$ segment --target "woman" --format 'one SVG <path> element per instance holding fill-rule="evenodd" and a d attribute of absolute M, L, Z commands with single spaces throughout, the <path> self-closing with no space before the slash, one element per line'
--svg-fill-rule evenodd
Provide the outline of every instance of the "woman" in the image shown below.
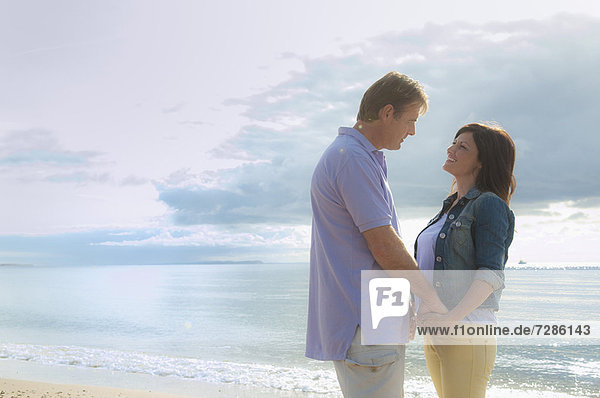
<path fill-rule="evenodd" d="M 452 144 L 447 149 L 447 159 L 442 168 L 453 176 L 453 192 L 443 203 L 442 209 L 419 235 L 415 244 L 416 257 L 421 269 L 434 271 L 428 273 L 438 294 L 450 311 L 446 314 L 424 313 L 427 309 L 421 308 L 421 322 L 425 324 L 444 323 L 495 324 L 501 290 L 504 286 L 503 272 L 514 231 L 514 215 L 508 206 L 516 185 L 513 173 L 515 158 L 515 146 L 508 133 L 500 128 L 476 123 L 467 125 L 459 129 Z M 436 344 L 435 337 L 425 336 L 425 354 L 427 366 L 439 397 L 446 398 L 485 397 L 485 390 L 496 358 L 496 341 L 494 337 L 486 338 L 483 344 L 475 345 L 466 340 L 444 340 L 447 344 Z M 465 270 L 462 272 L 450 272 L 450 270 Z"/>

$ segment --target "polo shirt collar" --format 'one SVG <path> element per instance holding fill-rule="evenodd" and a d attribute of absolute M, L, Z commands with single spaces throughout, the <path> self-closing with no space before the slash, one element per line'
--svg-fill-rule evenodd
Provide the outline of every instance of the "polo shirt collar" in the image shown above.
<path fill-rule="evenodd" d="M 353 128 L 345 127 L 340 127 L 338 131 L 339 135 L 346 135 L 351 136 L 357 139 L 366 150 L 370 152 L 375 152 L 375 151 L 379 152 L 367 138 L 361 133 L 357 130 Z"/>

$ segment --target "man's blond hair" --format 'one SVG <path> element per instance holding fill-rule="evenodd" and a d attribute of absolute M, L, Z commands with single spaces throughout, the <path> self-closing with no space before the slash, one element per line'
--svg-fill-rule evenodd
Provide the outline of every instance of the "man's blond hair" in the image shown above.
<path fill-rule="evenodd" d="M 399 118 L 403 111 L 408 107 L 414 105 L 420 105 L 420 115 L 425 114 L 428 108 L 428 99 L 423 87 L 416 81 L 405 75 L 395 71 L 388 73 L 372 85 L 365 93 L 362 99 L 357 117 L 357 120 L 368 122 L 376 120 L 379 118 L 378 114 L 380 109 L 389 104 L 394 107 L 394 117 Z"/>

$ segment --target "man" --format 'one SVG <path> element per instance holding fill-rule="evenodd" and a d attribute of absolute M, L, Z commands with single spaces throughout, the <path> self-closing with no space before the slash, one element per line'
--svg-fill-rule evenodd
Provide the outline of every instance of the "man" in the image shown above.
<path fill-rule="evenodd" d="M 404 345 L 360 345 L 360 284 L 361 270 L 417 270 L 416 262 L 406 249 L 399 236 L 398 222 L 391 191 L 387 182 L 387 169 L 384 155 L 380 149 L 398 150 L 409 135 L 415 135 L 415 122 L 427 109 L 427 96 L 419 83 L 397 72 L 390 72 L 371 86 L 364 94 L 354 128 L 339 128 L 339 135 L 324 153 L 316 167 L 311 184 L 311 199 L 313 212 L 309 304 L 306 356 L 320 360 L 333 360 L 340 385 L 345 397 L 403 397 Z M 411 276 L 410 282 L 414 292 L 421 297 L 431 311 L 447 312 L 433 289 L 422 277 Z"/>

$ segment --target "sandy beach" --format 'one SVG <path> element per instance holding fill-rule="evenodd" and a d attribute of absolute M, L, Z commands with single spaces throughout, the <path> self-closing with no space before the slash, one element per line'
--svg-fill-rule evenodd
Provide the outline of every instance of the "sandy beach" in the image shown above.
<path fill-rule="evenodd" d="M 290 397 L 301 396 L 294 393 L 273 392 L 262 389 L 250 388 L 243 386 L 203 383 L 195 392 L 188 395 L 172 394 L 164 391 L 140 390 L 100 386 L 94 386 L 71 384 L 59 384 L 26 380 L 0 379 L 0 398 L 127 398 L 185 398 L 195 397 L 204 398 L 235 397 L 239 398 L 264 397 Z"/>
<path fill-rule="evenodd" d="M 17 380 L 0 380 L 0 398 L 36 398 L 40 397 L 47 398 L 111 398 L 119 397 L 136 398 L 169 398 L 186 397 L 181 395 L 174 395 L 160 392 L 133 390 L 104 387 L 61 384 L 44 383 L 40 382 Z"/>

